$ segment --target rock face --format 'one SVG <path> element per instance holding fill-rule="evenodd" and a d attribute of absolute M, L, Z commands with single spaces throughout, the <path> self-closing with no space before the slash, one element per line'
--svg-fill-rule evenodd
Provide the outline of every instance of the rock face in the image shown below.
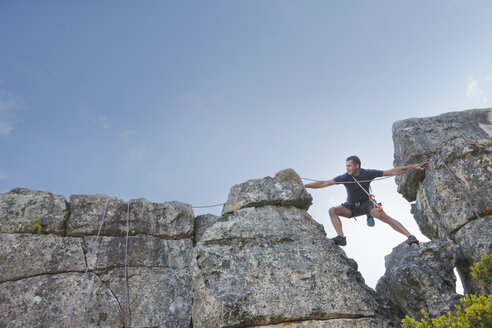
<path fill-rule="evenodd" d="M 408 165 L 430 158 L 428 168 L 424 173 L 413 171 L 397 178 L 399 190 L 405 198 L 416 203 L 412 205 L 412 212 L 423 234 L 432 239 L 446 239 L 454 241 L 460 248 L 458 267 L 466 293 L 478 293 L 479 289 L 469 275 L 469 266 L 479 260 L 482 253 L 492 253 L 492 154 L 492 109 L 483 109 L 443 114 L 435 117 L 414 119 L 396 122 L 393 126 L 393 137 L 395 145 L 395 166 Z M 455 182 L 443 163 L 445 162 L 460 183 Z M 471 208 L 462 192 L 461 187 L 469 197 L 475 210 Z M 434 151 L 440 146 L 440 158 Z M 480 219 L 476 216 L 475 211 L 479 213 Z"/>
<path fill-rule="evenodd" d="M 0 196 L 0 279 L 0 327 L 33 327 L 64 326 L 91 254 L 107 197 L 103 195 L 73 196 L 68 204 L 64 197 L 23 189 L 16 189 Z M 194 218 L 191 206 L 176 202 L 157 204 L 140 199 L 130 201 L 130 236 L 128 242 L 128 327 L 179 327 L 188 328 L 191 322 L 192 299 L 189 261 L 193 244 Z M 109 203 L 107 215 L 85 285 L 70 321 L 70 327 L 124 327 L 124 268 L 127 203 L 113 198 Z M 41 217 L 42 234 L 31 234 L 35 231 L 23 222 L 32 222 Z"/>
<path fill-rule="evenodd" d="M 223 209 L 222 214 L 227 214 L 246 207 L 256 207 L 268 205 L 289 206 L 293 206 L 307 210 L 312 203 L 312 197 L 306 190 L 300 178 L 293 169 L 288 169 L 278 172 L 274 178 L 268 177 L 261 179 L 253 179 L 241 184 L 236 185 L 232 187 L 227 201 Z"/>
<path fill-rule="evenodd" d="M 395 152 L 394 166 L 396 167 L 418 163 L 433 155 L 437 147 L 441 146 L 445 142 L 459 138 L 473 140 L 490 140 L 492 137 L 492 109 L 473 110 L 447 113 L 434 117 L 409 119 L 395 122 L 392 129 Z M 413 171 L 408 174 L 397 177 L 398 190 L 408 201 L 415 201 L 420 182 L 423 178 L 423 173 L 420 171 Z"/>
<path fill-rule="evenodd" d="M 28 189 L 21 188 L 17 188 L 8 193 L 0 194 L 0 233 L 29 233 L 33 232 L 32 224 L 38 219 L 43 228 L 43 232 L 62 235 L 65 230 L 65 223 L 69 214 L 66 201 L 64 196 L 59 196 L 46 192 L 33 191 Z"/>
<path fill-rule="evenodd" d="M 382 316 L 383 309 L 378 303 L 376 294 L 365 285 L 354 261 L 347 258 L 344 252 L 330 240 L 326 239 L 323 227 L 314 221 L 306 211 L 311 199 L 302 191 L 288 192 L 272 178 L 247 181 L 244 185 L 233 186 L 224 211 L 226 215 L 206 230 L 194 249 L 191 263 L 193 292 L 193 327 L 246 327 L 270 325 L 280 327 L 289 324 L 299 327 L 373 327 L 398 326 L 398 319 Z M 301 181 L 293 175 L 292 171 L 283 171 L 276 176 L 289 175 L 296 185 Z M 301 190 L 300 186 L 293 185 L 293 190 Z"/>
<path fill-rule="evenodd" d="M 377 285 L 376 290 L 390 299 L 395 303 L 407 314 L 415 318 L 420 318 L 422 308 L 431 316 L 436 317 L 450 311 L 454 311 L 454 305 L 459 303 L 460 296 L 456 292 L 455 277 L 453 271 L 456 262 L 455 257 L 456 252 L 454 244 L 449 241 L 434 241 L 419 245 L 410 245 L 402 244 L 393 249 L 392 253 L 385 257 L 386 272 Z"/>
<path fill-rule="evenodd" d="M 192 209 L 190 205 L 178 202 L 152 203 L 144 199 L 136 199 L 131 201 L 131 207 L 130 218 L 132 222 L 130 229 L 130 235 L 142 234 L 149 235 L 164 239 L 171 239 L 192 238 L 194 231 L 194 217 Z M 70 204 L 71 214 L 67 222 L 67 235 L 72 236 L 79 236 L 96 235 L 99 227 L 99 225 L 104 207 L 108 197 L 103 195 L 72 195 L 70 198 Z M 124 236 L 126 232 L 127 203 L 120 200 L 114 199 L 109 204 L 102 234 L 108 236 Z"/>
<path fill-rule="evenodd" d="M 198 242 L 202 237 L 207 229 L 214 224 L 220 219 L 220 217 L 215 215 L 209 214 L 204 214 L 206 215 L 201 215 L 196 217 L 195 220 L 195 232 L 194 239 L 195 237 L 195 242 Z"/>
<path fill-rule="evenodd" d="M 221 216 L 206 215 L 194 218 L 192 206 L 178 202 L 152 203 L 140 198 L 130 201 L 130 225 L 128 243 L 128 327 L 176 327 L 181 328 L 236 327 L 332 327 L 397 327 L 404 314 L 418 317 L 422 308 L 435 317 L 453 308 L 459 297 L 455 291 L 454 267 L 458 266 L 466 292 L 479 292 L 481 288 L 469 277 L 469 267 L 485 252 L 492 253 L 492 173 L 492 109 L 444 114 L 433 118 L 415 119 L 397 122 L 393 127 L 396 166 L 415 164 L 431 156 L 426 172 L 414 171 L 398 177 L 399 191 L 412 202 L 412 211 L 423 233 L 434 241 L 418 246 L 398 245 L 386 259 L 386 273 L 378 283 L 377 292 L 366 286 L 355 262 L 347 257 L 343 250 L 326 237 L 323 227 L 314 221 L 307 212 L 312 200 L 298 176 L 291 168 L 277 173 L 274 178 L 253 179 L 232 187 Z M 15 189 L 0 196 L 0 327 L 63 327 L 87 266 L 89 271 L 86 282 L 70 322 L 70 327 L 123 327 L 125 303 L 124 273 L 127 203 L 111 197 L 100 238 L 95 240 L 108 195 L 72 195 L 68 203 L 64 196 L 25 189 Z M 480 218 L 472 211 L 444 166 L 443 160 L 447 163 L 471 198 Z M 443 159 L 433 156 L 438 145 Z M 91 262 L 91 253 L 95 245 L 98 249 Z"/>

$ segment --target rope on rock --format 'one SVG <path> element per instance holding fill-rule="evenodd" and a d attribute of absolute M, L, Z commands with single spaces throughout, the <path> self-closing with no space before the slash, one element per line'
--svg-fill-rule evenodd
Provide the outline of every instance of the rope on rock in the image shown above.
<path fill-rule="evenodd" d="M 106 216 L 109 202 L 113 197 L 110 197 L 106 202 L 104 212 L 100 223 L 98 232 L 92 248 L 91 256 L 87 265 L 82 281 L 77 292 L 75 300 L 69 313 L 65 323 L 64 328 L 67 328 L 74 310 L 79 298 L 87 277 L 89 268 L 92 263 L 93 258 L 96 250 L 99 237 L 101 232 L 102 226 Z M 127 327 L 128 302 L 127 283 L 128 285 L 127 279 L 128 247 L 129 226 L 130 212 L 130 201 L 128 201 L 127 212 L 126 230 L 125 245 L 125 252 L 124 275 L 124 318 L 125 328 Z"/>
<path fill-rule="evenodd" d="M 225 204 L 226 203 L 223 203 L 219 204 L 212 205 L 202 206 L 192 206 L 192 208 L 209 208 L 213 207 L 224 206 Z"/>
<path fill-rule="evenodd" d="M 127 327 L 127 312 L 128 308 L 127 295 L 127 272 L 128 252 L 128 245 L 129 225 L 130 205 L 130 201 L 128 201 L 127 218 L 126 230 L 125 247 L 125 258 L 124 279 L 124 316 L 125 328 Z"/>
<path fill-rule="evenodd" d="M 476 215 L 479 220 L 481 218 L 477 210 L 476 210 L 467 194 L 466 194 L 462 185 L 460 181 L 457 180 L 457 179 L 448 166 L 442 157 L 440 153 L 441 149 L 441 147 L 437 147 L 435 153 L 437 154 L 451 176 L 456 184 L 460 187 L 460 190 L 466 199 L 472 210 Z"/>
<path fill-rule="evenodd" d="M 64 328 L 66 328 L 70 322 L 71 316 L 74 310 L 79 298 L 82 289 L 85 283 L 85 281 L 87 277 L 89 268 L 92 263 L 92 262 L 95 252 L 97 246 L 97 242 L 99 238 L 103 223 L 104 222 L 108 207 L 109 202 L 112 198 L 111 196 L 106 202 L 105 208 L 100 224 L 99 228 L 98 233 L 94 242 L 93 245 L 91 256 L 88 263 L 87 264 L 85 272 L 77 293 L 76 296 L 75 300 L 69 313 L 65 323 Z"/>

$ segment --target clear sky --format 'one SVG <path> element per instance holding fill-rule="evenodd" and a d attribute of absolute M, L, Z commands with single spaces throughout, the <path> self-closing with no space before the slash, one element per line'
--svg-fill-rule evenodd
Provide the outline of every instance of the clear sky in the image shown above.
<path fill-rule="evenodd" d="M 197 206 L 224 203 L 232 186 L 250 179 L 273 175 L 280 170 L 293 167 L 303 178 L 328 179 L 345 172 L 345 157 L 359 154 L 364 168 L 388 169 L 393 166 L 392 124 L 398 120 L 474 108 L 492 107 L 492 1 L 312 1 L 264 0 L 233 1 L 0 1 L 0 192 L 22 187 L 65 195 L 102 193 L 126 200 L 143 197 L 154 202 L 177 200 Z M 365 219 L 343 221 L 349 245 L 344 248 L 348 256 L 355 259 L 368 285 L 373 287 L 384 271 L 384 256 L 406 238 L 377 221 L 374 228 L 365 227 Z M 373 183 L 373 191 L 388 213 L 399 220 L 413 233 L 424 240 L 410 213 L 410 205 L 397 193 L 394 179 Z M 315 202 L 308 212 L 324 226 L 329 238 L 335 235 L 327 214 L 329 207 L 343 202 L 346 195 L 342 185 L 311 191 Z M 218 214 L 221 208 L 194 211 Z"/>

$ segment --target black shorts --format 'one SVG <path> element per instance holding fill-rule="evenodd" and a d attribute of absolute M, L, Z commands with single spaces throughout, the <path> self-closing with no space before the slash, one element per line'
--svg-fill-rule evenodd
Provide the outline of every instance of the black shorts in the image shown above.
<path fill-rule="evenodd" d="M 369 212 L 374 208 L 374 204 L 369 200 L 368 200 L 361 203 L 357 203 L 353 204 L 346 202 L 342 204 L 343 206 L 351 211 L 351 217 L 355 217 L 363 215 L 367 215 L 371 213 Z"/>

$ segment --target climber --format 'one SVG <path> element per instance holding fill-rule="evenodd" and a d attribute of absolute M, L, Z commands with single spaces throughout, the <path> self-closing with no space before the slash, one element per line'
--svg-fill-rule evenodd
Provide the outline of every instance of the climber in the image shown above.
<path fill-rule="evenodd" d="M 306 188 L 322 188 L 338 184 L 344 184 L 347 192 L 347 201 L 341 205 L 330 208 L 329 213 L 332 223 L 338 235 L 332 239 L 336 245 L 345 246 L 347 242 L 342 229 L 342 224 L 339 216 L 349 218 L 359 216 L 366 214 L 368 218 L 373 217 L 389 225 L 395 230 L 403 234 L 407 237 L 407 245 L 418 244 L 419 242 L 415 236 L 411 235 L 401 223 L 387 215 L 381 208 L 375 208 L 376 202 L 371 200 L 368 192 L 371 181 L 377 177 L 386 176 L 394 176 L 405 172 L 412 169 L 425 170 L 428 161 L 415 165 L 399 167 L 383 171 L 379 170 L 365 169 L 361 168 L 361 160 L 356 156 L 351 156 L 346 159 L 346 167 L 347 173 L 338 176 L 331 180 L 314 182 L 305 185 Z M 367 225 L 371 225 L 370 220 Z"/>

